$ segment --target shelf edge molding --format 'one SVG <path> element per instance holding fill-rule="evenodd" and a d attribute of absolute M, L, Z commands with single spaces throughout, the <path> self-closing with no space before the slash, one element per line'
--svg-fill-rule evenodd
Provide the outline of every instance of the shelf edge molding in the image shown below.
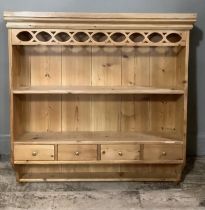
<path fill-rule="evenodd" d="M 57 28 L 67 28 L 72 27 L 80 28 L 78 27 L 90 28 L 94 28 L 96 29 L 104 27 L 105 28 L 125 28 L 140 29 L 138 28 L 149 29 L 154 28 L 169 29 L 173 28 L 186 30 L 191 29 L 196 21 L 197 15 L 196 13 L 157 13 L 159 14 L 151 13 L 89 13 L 75 13 L 53 12 L 30 12 L 32 11 L 17 12 L 6 11 L 4 14 L 4 18 L 7 22 L 7 27 L 10 28 Z"/>

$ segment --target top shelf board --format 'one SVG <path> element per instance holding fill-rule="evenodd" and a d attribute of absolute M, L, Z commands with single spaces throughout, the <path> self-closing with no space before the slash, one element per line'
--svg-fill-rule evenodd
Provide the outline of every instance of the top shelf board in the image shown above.
<path fill-rule="evenodd" d="M 60 87 L 46 86 L 39 86 L 37 87 L 23 87 L 16 89 L 12 90 L 13 94 L 184 94 L 184 90 L 176 89 L 168 89 L 149 87 L 126 87 L 114 86 L 110 87 L 98 86 L 64 86 Z"/>

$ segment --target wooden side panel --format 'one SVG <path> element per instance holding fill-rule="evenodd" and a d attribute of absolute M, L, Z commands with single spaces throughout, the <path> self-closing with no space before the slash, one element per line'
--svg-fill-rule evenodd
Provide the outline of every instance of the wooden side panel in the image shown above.
<path fill-rule="evenodd" d="M 176 102 L 176 116 L 175 120 L 176 132 L 176 137 L 180 139 L 181 140 L 186 140 L 185 136 L 184 136 L 186 132 L 185 129 L 185 128 L 187 125 L 186 117 L 185 117 L 187 114 L 185 109 L 183 108 L 186 107 L 185 102 L 185 97 L 187 96 L 181 96 L 181 98 L 180 96 Z"/>
<path fill-rule="evenodd" d="M 91 84 L 91 47 L 79 47 L 65 46 L 63 47 L 62 48 L 62 85 L 69 86 L 76 86 L 74 85 L 81 86 L 90 86 Z"/>
<path fill-rule="evenodd" d="M 186 64 L 186 48 L 182 47 L 178 47 L 176 51 L 177 55 L 177 62 L 176 67 L 177 65 L 176 72 L 176 88 L 183 88 L 187 87 L 188 81 L 188 77 L 186 77 L 186 73 L 185 73 L 187 70 L 185 66 Z"/>
<path fill-rule="evenodd" d="M 163 88 L 175 87 L 176 85 L 176 55 L 175 48 L 163 47 L 157 47 L 153 48 L 152 49 L 150 56 L 150 85 L 154 87 L 165 87 Z"/>
<path fill-rule="evenodd" d="M 25 113 L 24 115 L 23 110 L 25 110 L 26 106 L 25 108 L 25 102 L 26 101 L 22 100 L 22 96 L 13 96 L 13 127 L 14 138 L 21 134 L 25 131 Z"/>
<path fill-rule="evenodd" d="M 66 95 L 62 96 L 62 131 L 90 131 L 91 129 L 91 110 L 92 106 L 91 101 L 91 96 L 87 95 Z"/>
<path fill-rule="evenodd" d="M 29 86 L 30 84 L 30 60 L 29 51 L 29 47 L 25 46 L 13 46 L 12 48 L 13 58 L 13 62 L 12 60 L 13 66 L 12 64 L 13 84 L 13 88 Z"/>
<path fill-rule="evenodd" d="M 188 95 L 188 80 L 189 64 L 189 60 L 190 42 L 190 31 L 187 31 L 186 34 L 187 39 L 186 40 L 186 49 L 185 47 L 183 54 L 184 52 L 184 59 L 185 57 L 184 64 L 184 70 L 185 78 L 184 89 L 185 91 L 183 105 L 184 105 L 183 112 L 184 116 L 183 117 L 184 124 L 183 129 L 183 136 L 184 146 L 183 150 L 184 162 L 184 166 L 186 162 L 186 155 L 187 137 L 187 117 Z M 181 56 L 183 55 L 182 53 Z"/>

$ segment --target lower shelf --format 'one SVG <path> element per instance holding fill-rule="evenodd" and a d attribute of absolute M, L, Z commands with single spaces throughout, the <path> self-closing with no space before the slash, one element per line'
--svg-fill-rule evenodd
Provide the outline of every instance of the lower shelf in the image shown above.
<path fill-rule="evenodd" d="M 14 161 L 14 164 L 36 164 L 41 165 L 52 164 L 56 165 L 61 164 L 67 164 L 71 165 L 80 164 L 111 164 L 109 165 L 116 164 L 154 164 L 181 164 L 185 161 L 181 160 L 147 160 L 149 161 L 141 160 L 119 160 L 101 161 L 103 160 L 95 161 L 35 161 L 31 160 L 33 161 Z"/>
<path fill-rule="evenodd" d="M 65 173 L 66 172 L 58 173 L 54 172 L 46 173 L 41 170 L 43 173 L 32 173 L 32 168 L 29 168 L 29 172 L 21 174 L 20 173 L 18 177 L 18 181 L 23 182 L 45 182 L 80 181 L 180 181 L 182 169 L 182 165 L 170 165 L 151 165 L 123 166 L 119 167 L 119 171 L 115 171 L 115 166 L 112 166 L 112 168 L 104 166 L 101 170 L 104 169 L 104 171 L 99 171 L 99 169 L 93 167 L 91 172 L 78 172 L 80 171 L 75 172 Z M 48 168 L 44 170 L 48 172 Z M 57 171 L 57 166 L 54 170 Z M 28 168 L 30 166 L 24 166 Z M 107 173 L 106 170 L 110 170 Z"/>
<path fill-rule="evenodd" d="M 152 165 L 161 164 L 181 164 L 184 162 L 183 153 L 183 141 L 162 137 L 156 135 L 135 133 L 135 132 L 124 133 L 110 132 L 72 132 L 54 133 L 48 132 L 46 133 L 26 133 L 16 139 L 15 139 L 13 151 L 14 164 L 24 165 L 22 164 L 33 165 L 49 165 L 68 164 L 72 165 L 79 164 L 97 164 L 101 165 L 106 164 L 112 165 L 113 164 L 154 164 Z"/>
<path fill-rule="evenodd" d="M 134 174 L 127 173 L 123 174 L 123 175 L 119 173 L 112 173 L 104 174 L 100 173 L 96 174 L 96 173 L 92 175 L 93 174 L 87 173 L 82 173 L 78 174 L 74 174 L 76 175 L 68 174 L 27 174 L 23 176 L 18 180 L 21 182 L 55 182 L 74 181 L 72 182 L 81 181 L 179 181 L 179 179 L 177 178 L 136 178 L 132 175 Z"/>

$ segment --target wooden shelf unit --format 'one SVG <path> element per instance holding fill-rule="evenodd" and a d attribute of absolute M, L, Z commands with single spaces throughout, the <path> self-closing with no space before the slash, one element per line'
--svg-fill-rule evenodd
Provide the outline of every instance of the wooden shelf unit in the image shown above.
<path fill-rule="evenodd" d="M 20 12 L 5 12 L 4 16 L 7 23 L 9 38 L 11 121 L 11 151 L 12 163 L 17 175 L 17 180 L 21 182 L 46 181 L 170 181 L 179 181 L 186 161 L 186 131 L 189 37 L 189 32 L 196 20 L 196 14 L 91 14 Z"/>

